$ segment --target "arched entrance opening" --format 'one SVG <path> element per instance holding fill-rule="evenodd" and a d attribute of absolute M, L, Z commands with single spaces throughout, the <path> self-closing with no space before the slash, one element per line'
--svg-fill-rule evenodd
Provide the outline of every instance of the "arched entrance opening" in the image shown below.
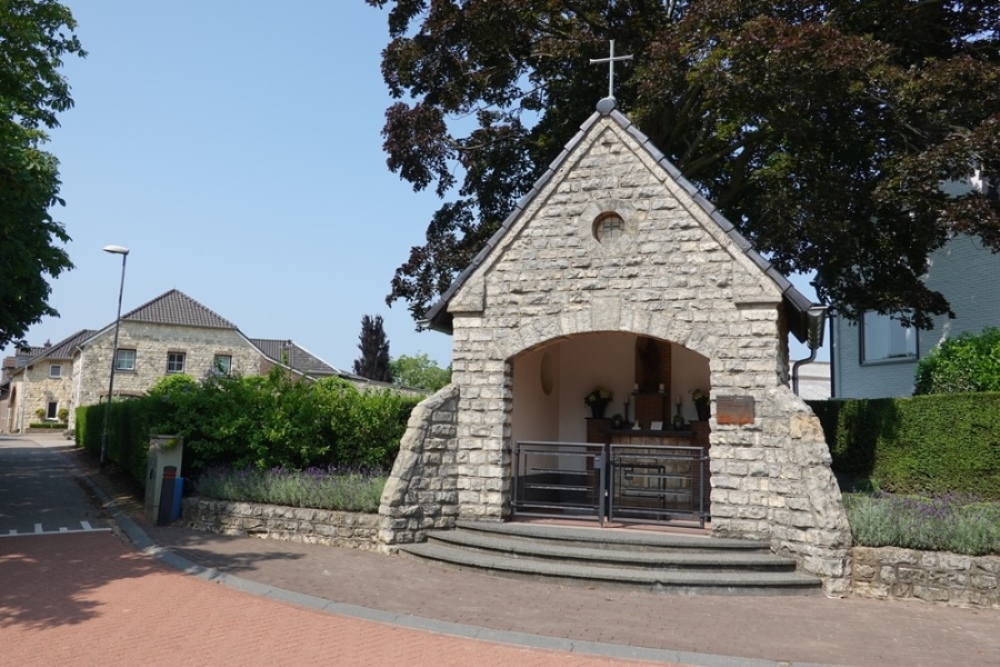
<path fill-rule="evenodd" d="M 592 518 L 601 521 L 695 522 L 703 526 L 709 515 L 709 422 L 695 399 L 710 392 L 709 359 L 677 343 L 627 332 L 594 332 L 553 339 L 517 354 L 511 361 L 512 395 L 510 422 L 511 446 L 511 512 L 516 516 L 542 516 Z"/>

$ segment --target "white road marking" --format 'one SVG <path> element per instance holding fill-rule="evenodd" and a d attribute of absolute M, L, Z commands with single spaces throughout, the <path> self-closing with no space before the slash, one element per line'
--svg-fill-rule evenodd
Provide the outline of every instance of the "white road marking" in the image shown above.
<path fill-rule="evenodd" d="M 65 527 L 60 527 L 55 530 L 44 530 L 42 523 L 34 523 L 34 532 L 21 532 L 17 529 L 7 529 L 7 533 L 0 533 L 0 538 L 9 537 L 19 537 L 39 535 L 73 534 L 95 532 L 111 532 L 111 527 L 101 527 L 95 528 L 87 521 L 80 521 L 81 529 L 73 529 Z"/>

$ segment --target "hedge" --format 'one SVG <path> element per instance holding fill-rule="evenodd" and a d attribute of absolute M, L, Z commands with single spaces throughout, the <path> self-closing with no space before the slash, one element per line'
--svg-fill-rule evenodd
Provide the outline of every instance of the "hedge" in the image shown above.
<path fill-rule="evenodd" d="M 312 466 L 335 466 L 385 470 L 393 464 L 411 411 L 419 400 L 389 389 L 360 392 L 350 383 L 334 377 L 312 382 L 285 377 L 279 370 L 262 377 L 211 377 L 198 382 L 184 375 L 169 376 L 151 389 L 148 396 L 112 403 L 106 459 L 125 469 L 138 482 L 144 485 L 150 432 L 182 436 L 185 446 L 182 467 L 185 476 L 218 464 L 240 467 L 303 469 Z M 105 405 L 99 405 L 77 410 L 77 443 L 98 455 L 100 451 Z"/>
<path fill-rule="evenodd" d="M 942 394 L 905 398 L 808 402 L 820 419 L 832 454 L 834 471 L 842 478 L 871 480 L 877 487 L 890 492 L 927 494 L 970 493 L 985 499 L 1000 500 L 1000 393 L 971 393 L 967 394 Z"/>
<path fill-rule="evenodd" d="M 122 401 L 112 402 L 105 459 L 115 464 L 127 473 L 140 487 L 144 487 L 148 461 L 148 451 L 150 427 L 150 404 L 143 399 L 133 398 Z M 102 442 L 106 403 L 78 408 L 76 412 L 76 444 L 85 448 L 95 456 L 99 458 Z"/>

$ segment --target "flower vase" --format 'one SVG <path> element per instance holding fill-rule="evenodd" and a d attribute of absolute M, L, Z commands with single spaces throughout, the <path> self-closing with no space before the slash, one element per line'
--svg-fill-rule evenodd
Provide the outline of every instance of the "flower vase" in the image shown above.
<path fill-rule="evenodd" d="M 607 405 L 606 401 L 601 402 L 595 402 L 590 404 L 591 409 L 593 418 L 604 418 Z"/>
<path fill-rule="evenodd" d="M 710 418 L 710 404 L 706 401 L 704 402 L 696 402 L 695 405 L 697 416 L 698 421 L 708 421 Z"/>

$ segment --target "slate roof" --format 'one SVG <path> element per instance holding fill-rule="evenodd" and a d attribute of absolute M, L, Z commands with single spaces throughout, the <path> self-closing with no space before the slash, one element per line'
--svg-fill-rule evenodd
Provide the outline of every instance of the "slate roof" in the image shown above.
<path fill-rule="evenodd" d="M 603 117 L 610 117 L 639 144 L 736 244 L 781 290 L 784 302 L 789 310 L 789 328 L 799 340 L 804 342 L 808 336 L 808 311 L 814 304 L 768 261 L 762 257 L 713 204 L 707 200 L 628 118 L 614 108 L 614 100 L 607 98 L 598 103 L 597 111 L 584 122 L 580 130 L 569 142 L 531 189 L 515 206 L 500 228 L 442 296 L 438 302 L 427 311 L 425 318 L 431 328 L 448 333 L 452 331 L 452 319 L 446 305 L 459 289 L 483 263 L 515 223 L 524 209 L 528 207 L 571 154 L 582 142 L 587 131 Z"/>
<path fill-rule="evenodd" d="M 237 326 L 175 288 L 158 297 L 121 316 L 121 320 L 149 322 L 151 323 L 222 329 L 237 329 Z"/>
<path fill-rule="evenodd" d="M 91 336 L 96 332 L 92 330 L 84 329 L 75 333 L 63 340 L 49 347 L 40 355 L 31 360 L 46 358 L 55 359 L 71 359 L 73 356 L 73 352 L 77 345 Z"/>
<path fill-rule="evenodd" d="M 310 375 L 345 375 L 343 372 L 331 366 L 308 351 L 290 340 L 249 338 L 248 340 L 265 356 L 275 362 L 284 364 L 294 369 Z"/>
<path fill-rule="evenodd" d="M 26 358 L 25 362 L 17 364 L 18 357 L 6 357 L 3 361 L 4 374 L 3 379 L 5 381 L 21 368 L 35 363 L 43 359 L 72 359 L 73 351 L 76 346 L 94 334 L 93 330 L 84 329 L 75 333 L 54 345 L 31 348 L 31 356 Z"/>

